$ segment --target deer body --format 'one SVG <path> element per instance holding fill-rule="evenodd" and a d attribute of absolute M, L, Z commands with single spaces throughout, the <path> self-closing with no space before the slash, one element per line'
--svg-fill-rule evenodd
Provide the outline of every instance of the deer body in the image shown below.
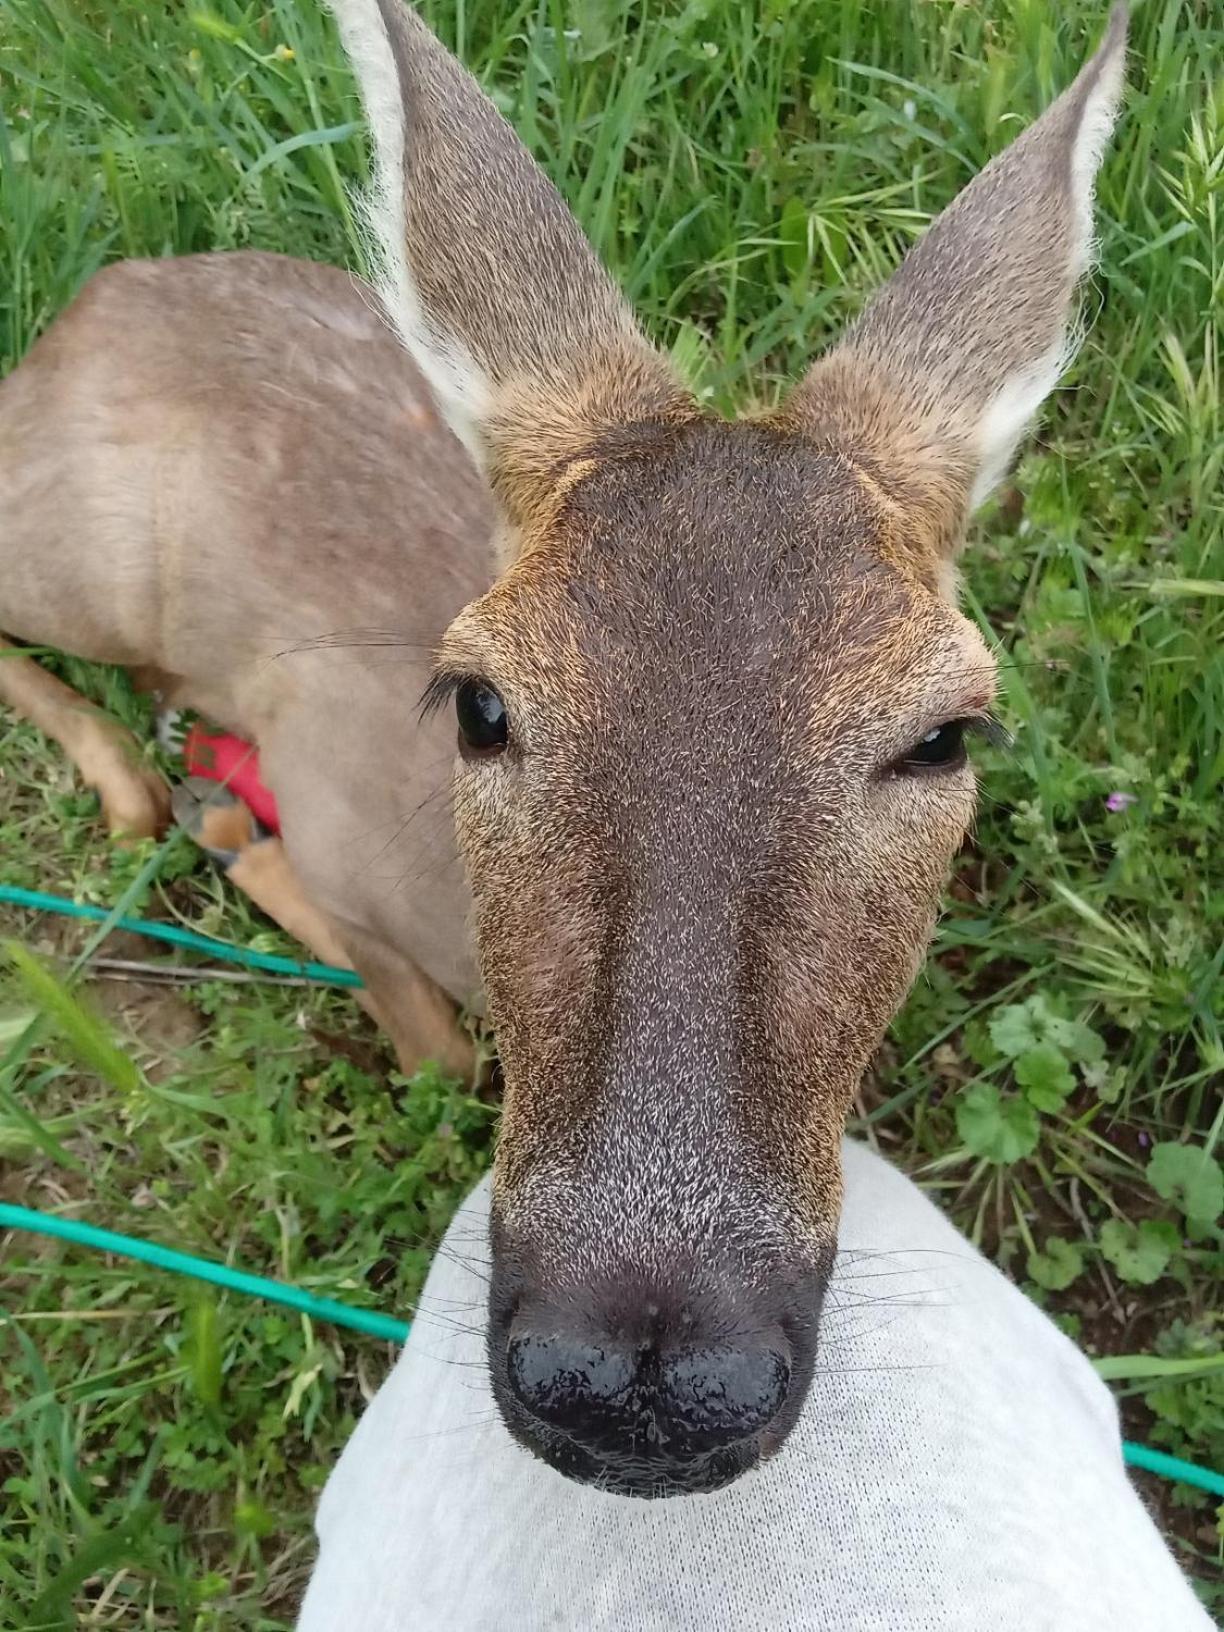
<path fill-rule="evenodd" d="M 421 724 L 417 711 L 437 634 L 490 579 L 490 504 L 471 463 L 438 418 L 417 370 L 380 319 L 369 291 L 340 270 L 253 253 L 119 264 L 99 274 L 0 389 L 0 625 L 9 636 L 132 667 L 166 693 L 260 744 L 262 768 L 279 801 L 287 851 L 308 896 L 333 922 L 347 952 L 394 1018 L 398 961 L 408 958 L 459 1003 L 479 993 L 447 796 L 452 733 L 438 721 Z"/>
<path fill-rule="evenodd" d="M 948 867 L 972 817 L 975 786 L 962 735 L 986 717 L 994 686 L 992 656 L 954 602 L 954 561 L 972 507 L 1002 471 L 1062 363 L 1074 290 L 1091 252 L 1093 178 L 1122 84 L 1125 14 L 1071 87 L 940 216 L 846 336 L 769 416 L 729 426 L 705 414 L 642 334 L 560 199 L 474 82 L 400 0 L 331 0 L 366 96 L 379 178 L 371 217 L 382 248 L 384 307 L 447 424 L 481 471 L 493 504 L 496 569 L 486 587 L 472 549 L 487 516 L 455 462 L 444 484 L 423 464 L 405 485 L 395 466 L 429 448 L 397 387 L 354 409 L 354 435 L 332 446 L 264 389 L 241 441 L 258 447 L 267 413 L 276 457 L 305 501 L 290 513 L 252 492 L 260 523 L 247 537 L 278 563 L 234 662 L 246 679 L 203 705 L 256 734 L 280 799 L 303 731 L 339 743 L 326 797 L 301 801 L 303 870 L 339 912 L 334 883 L 315 882 L 367 800 L 379 820 L 443 774 L 441 736 L 412 743 L 403 669 L 360 666 L 352 695 L 339 697 L 332 652 L 274 663 L 267 691 L 250 689 L 261 659 L 316 629 L 432 622 L 437 648 L 428 701 L 456 713 L 455 828 L 471 891 L 473 940 L 507 1085 L 494 1185 L 488 1355 L 494 1394 L 511 1433 L 562 1472 L 626 1494 L 659 1495 L 714 1489 L 778 1449 L 795 1419 L 813 1369 L 841 1198 L 839 1134 L 862 1070 L 921 962 Z M 453 992 L 455 942 L 416 935 L 412 954 Z M 384 479 L 374 571 L 346 545 Z M 392 543 L 399 515 L 404 536 L 439 529 L 411 563 Z M 267 466 L 240 460 L 236 492 L 263 485 Z M 143 622 L 165 615 L 141 572 Z M 289 522 L 326 506 L 299 546 Z M 318 395 L 317 366 L 304 360 L 302 396 Z M 343 348 L 327 345 L 330 375 L 344 377 Z"/>

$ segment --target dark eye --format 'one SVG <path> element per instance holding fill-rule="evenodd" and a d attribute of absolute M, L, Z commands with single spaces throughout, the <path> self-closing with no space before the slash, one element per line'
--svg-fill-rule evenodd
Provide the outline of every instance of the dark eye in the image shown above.
<path fill-rule="evenodd" d="M 954 769 L 964 764 L 966 757 L 964 738 L 967 722 L 955 719 L 930 731 L 896 762 L 895 768 L 902 772 L 919 772 Z"/>
<path fill-rule="evenodd" d="M 505 750 L 508 738 L 508 723 L 505 708 L 501 698 L 493 688 L 475 680 L 461 681 L 456 691 L 456 705 L 461 751 L 473 756 L 493 756 Z"/>

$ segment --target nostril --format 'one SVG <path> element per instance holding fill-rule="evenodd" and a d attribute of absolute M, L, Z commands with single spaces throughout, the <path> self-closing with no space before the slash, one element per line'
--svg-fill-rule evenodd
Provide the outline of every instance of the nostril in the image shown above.
<path fill-rule="evenodd" d="M 790 1379 L 790 1365 L 780 1333 L 776 1345 L 737 1346 L 725 1345 L 686 1351 L 668 1358 L 662 1367 L 661 1389 L 677 1438 L 682 1438 L 690 1454 L 726 1446 L 758 1434 L 777 1416 L 785 1401 Z"/>
<path fill-rule="evenodd" d="M 589 1438 L 609 1418 L 619 1416 L 630 1393 L 638 1367 L 636 1357 L 615 1348 L 583 1343 L 560 1336 L 529 1334 L 511 1337 L 507 1352 L 507 1372 L 511 1388 L 523 1406 L 538 1419 L 579 1439 Z"/>

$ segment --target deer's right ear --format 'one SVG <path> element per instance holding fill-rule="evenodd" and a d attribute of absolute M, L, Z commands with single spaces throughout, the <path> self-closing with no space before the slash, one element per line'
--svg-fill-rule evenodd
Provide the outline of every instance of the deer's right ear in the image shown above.
<path fill-rule="evenodd" d="M 476 82 L 401 0 L 329 0 L 361 87 L 374 147 L 374 185 L 369 212 L 381 274 L 381 293 L 389 317 L 435 394 L 443 416 L 513 510 L 531 504 L 533 486 L 573 458 L 599 426 L 681 411 L 685 398 L 663 356 L 651 347 L 560 196 Z"/>
<path fill-rule="evenodd" d="M 1068 89 L 981 172 L 934 222 L 838 346 L 815 364 L 778 417 L 801 433 L 832 441 L 862 462 L 899 515 L 921 519 L 936 558 L 946 558 L 958 545 L 967 514 L 1003 474 L 1025 429 L 1068 360 L 1076 287 L 1092 256 L 1094 181 L 1123 87 L 1127 8 L 1116 6 L 1102 44 Z"/>

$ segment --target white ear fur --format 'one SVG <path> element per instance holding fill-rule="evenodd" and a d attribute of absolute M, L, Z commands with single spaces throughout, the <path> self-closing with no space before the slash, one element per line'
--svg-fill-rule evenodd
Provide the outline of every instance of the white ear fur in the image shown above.
<path fill-rule="evenodd" d="M 1078 338 L 1071 333 L 1034 365 L 1010 379 L 986 406 L 976 432 L 976 471 L 970 491 L 969 508 L 973 511 L 982 504 L 1008 469 L 1022 437 L 1044 401 L 1054 388 L 1078 348 Z"/>
<path fill-rule="evenodd" d="M 374 285 L 387 317 L 434 394 L 444 420 L 479 465 L 483 463 L 484 445 L 478 426 L 485 416 L 492 396 L 492 384 L 468 352 L 452 339 L 435 333 L 427 321 L 407 262 L 405 206 L 405 130 L 400 86 L 386 25 L 378 0 L 329 0 L 346 52 L 357 76 L 372 140 L 372 175 L 370 187 L 357 204 L 366 228 L 367 253 L 374 276 Z"/>
<path fill-rule="evenodd" d="M 1083 323 L 1073 318 L 1064 337 L 1034 364 L 1011 378 L 984 408 L 977 432 L 977 471 L 970 493 L 971 510 L 983 502 L 1008 468 L 1026 428 L 1075 356 L 1083 336 Z M 1095 259 L 1094 204 L 1095 180 L 1116 119 L 1124 82 L 1125 52 L 1117 49 L 1103 62 L 1101 74 L 1085 103 L 1071 158 L 1071 186 L 1075 239 L 1071 252 L 1071 271 L 1076 284 L 1088 273 Z"/>

